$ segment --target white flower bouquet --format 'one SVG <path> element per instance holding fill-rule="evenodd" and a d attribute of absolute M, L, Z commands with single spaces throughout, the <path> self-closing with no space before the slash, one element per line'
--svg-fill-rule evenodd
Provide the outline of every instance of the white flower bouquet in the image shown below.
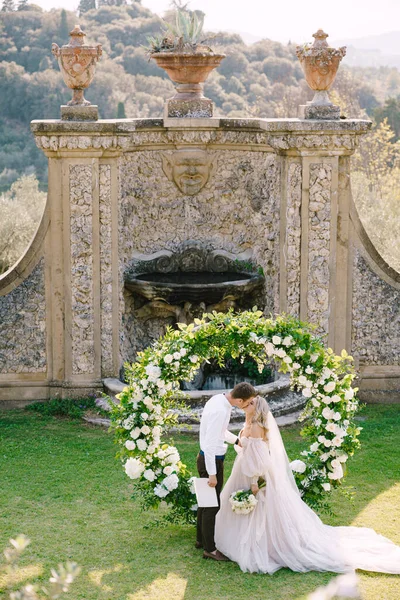
<path fill-rule="evenodd" d="M 230 504 L 233 511 L 237 514 L 248 514 L 253 511 L 257 504 L 258 500 L 250 490 L 237 490 L 236 492 L 232 493 L 229 499 Z"/>

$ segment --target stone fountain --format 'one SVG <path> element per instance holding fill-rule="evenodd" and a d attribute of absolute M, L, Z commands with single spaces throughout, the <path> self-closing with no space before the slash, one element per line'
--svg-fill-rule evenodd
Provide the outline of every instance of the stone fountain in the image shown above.
<path fill-rule="evenodd" d="M 262 272 L 250 259 L 250 254 L 235 255 L 223 250 L 209 250 L 201 243 L 194 241 L 187 241 L 176 252 L 164 250 L 150 255 L 137 255 L 125 275 L 125 288 L 141 300 L 141 306 L 135 310 L 135 316 L 146 321 L 153 318 L 173 317 L 176 322 L 188 323 L 205 312 L 250 308 L 256 304 L 263 309 L 263 293 L 265 278 Z"/>

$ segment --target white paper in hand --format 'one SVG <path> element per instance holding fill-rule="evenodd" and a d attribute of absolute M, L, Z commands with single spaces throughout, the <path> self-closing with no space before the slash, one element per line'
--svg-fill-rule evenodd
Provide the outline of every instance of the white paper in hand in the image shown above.
<path fill-rule="evenodd" d="M 208 484 L 208 478 L 194 478 L 194 485 L 197 499 L 197 503 L 199 507 L 218 507 L 218 501 L 215 487 L 210 487 Z"/>

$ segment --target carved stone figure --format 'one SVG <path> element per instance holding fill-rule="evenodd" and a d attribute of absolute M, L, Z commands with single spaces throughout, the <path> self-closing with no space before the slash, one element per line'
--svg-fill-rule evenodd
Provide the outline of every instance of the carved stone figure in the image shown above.
<path fill-rule="evenodd" d="M 173 181 L 178 188 L 183 194 L 191 196 L 196 195 L 206 184 L 215 171 L 216 164 L 213 160 L 213 156 L 205 150 L 193 147 L 176 150 L 172 155 L 164 153 L 162 157 L 163 170 L 170 181 Z"/>

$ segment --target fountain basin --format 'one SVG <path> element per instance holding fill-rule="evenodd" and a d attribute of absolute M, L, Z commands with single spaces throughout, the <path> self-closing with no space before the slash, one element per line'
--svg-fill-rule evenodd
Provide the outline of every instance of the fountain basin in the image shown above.
<path fill-rule="evenodd" d="M 177 304 L 184 302 L 192 302 L 198 304 L 206 299 L 208 304 L 215 303 L 230 295 L 234 296 L 239 301 L 246 296 L 262 290 L 265 279 L 263 275 L 255 273 L 231 272 L 180 271 L 166 273 L 158 272 L 126 275 L 125 287 L 131 291 L 149 300 L 162 299 L 170 303 Z"/>

